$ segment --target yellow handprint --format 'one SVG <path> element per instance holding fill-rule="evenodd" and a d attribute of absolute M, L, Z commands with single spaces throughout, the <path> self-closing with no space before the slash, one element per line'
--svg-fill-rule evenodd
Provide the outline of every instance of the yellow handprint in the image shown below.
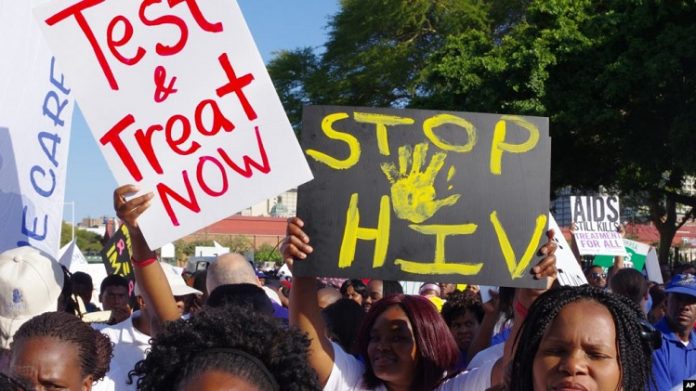
<path fill-rule="evenodd" d="M 381 168 L 392 185 L 391 192 L 393 207 L 397 217 L 416 223 L 420 223 L 432 217 L 441 207 L 455 204 L 459 198 L 460 194 L 455 194 L 441 200 L 435 200 L 436 192 L 434 181 L 443 165 L 447 155 L 443 152 L 435 153 L 424 172 L 422 170 L 428 149 L 428 143 L 420 143 L 415 146 L 412 156 L 412 148 L 408 145 L 401 146 L 398 151 L 399 159 L 398 173 L 394 163 L 382 163 Z M 407 174 L 407 167 L 412 162 L 411 170 Z"/>

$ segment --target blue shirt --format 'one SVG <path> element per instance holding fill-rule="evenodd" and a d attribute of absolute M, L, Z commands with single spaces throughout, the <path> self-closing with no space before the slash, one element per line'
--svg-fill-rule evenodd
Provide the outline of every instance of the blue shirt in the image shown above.
<path fill-rule="evenodd" d="M 655 326 L 662 334 L 662 344 L 661 348 L 653 352 L 653 357 L 652 371 L 657 390 L 668 390 L 677 385 L 681 385 L 683 380 L 691 378 L 696 372 L 696 334 L 692 329 L 689 336 L 689 342 L 686 347 L 668 325 L 666 317 L 663 317 Z"/>

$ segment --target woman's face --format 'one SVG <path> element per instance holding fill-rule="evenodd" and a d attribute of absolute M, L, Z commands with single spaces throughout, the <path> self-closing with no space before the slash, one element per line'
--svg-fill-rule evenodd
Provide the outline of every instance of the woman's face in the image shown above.
<path fill-rule="evenodd" d="M 349 286 L 346 290 L 346 298 L 348 298 L 354 301 L 360 305 L 362 306 L 363 304 L 363 297 L 358 292 L 357 293 L 353 287 L 354 286 Z"/>
<path fill-rule="evenodd" d="M 462 314 L 454 318 L 451 323 L 449 328 L 458 346 L 461 351 L 467 351 L 471 342 L 477 333 L 480 325 L 474 313 L 467 311 Z"/>
<path fill-rule="evenodd" d="M 533 363 L 534 390 L 583 390 L 587 391 L 620 389 L 621 373 L 617 348 L 615 325 L 611 314 L 605 306 L 593 301 L 583 300 L 566 305 L 547 329 L 543 336 Z"/>
<path fill-rule="evenodd" d="M 38 391 L 68 390 L 73 391 L 91 391 L 92 381 L 92 376 L 82 377 L 78 346 L 74 344 L 66 342 L 54 337 L 34 337 L 14 343 L 10 365 L 10 370 L 12 375 L 23 380 L 34 387 Z"/>
<path fill-rule="evenodd" d="M 410 385 L 416 374 L 418 363 L 417 347 L 411 324 L 406 314 L 399 306 L 395 305 L 388 308 L 377 317 L 370 331 L 369 341 L 367 350 L 370 364 L 377 378 L 386 383 L 392 383 L 396 385 Z"/>

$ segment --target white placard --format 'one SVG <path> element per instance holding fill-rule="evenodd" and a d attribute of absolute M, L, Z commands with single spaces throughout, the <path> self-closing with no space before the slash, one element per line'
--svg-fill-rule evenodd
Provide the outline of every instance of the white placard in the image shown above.
<path fill-rule="evenodd" d="M 657 254 L 655 248 L 651 247 L 647 254 L 646 258 L 646 262 L 645 266 L 648 277 L 649 280 L 660 284 L 664 283 L 661 271 Z"/>
<path fill-rule="evenodd" d="M 195 256 L 200 257 L 216 257 L 220 255 L 226 254 L 230 252 L 229 247 L 223 247 L 218 245 L 216 246 L 195 246 L 194 251 Z"/>
<path fill-rule="evenodd" d="M 160 248 L 160 257 L 163 258 L 175 258 L 175 247 L 173 243 L 167 243 Z"/>
<path fill-rule="evenodd" d="M 557 249 L 555 253 L 556 259 L 556 266 L 558 270 L 558 280 L 561 285 L 568 286 L 580 286 L 588 283 L 584 274 L 561 230 L 551 213 L 549 213 L 549 229 L 554 231 L 554 241 L 557 245 Z"/>
<path fill-rule="evenodd" d="M 0 97 L 0 124 L 4 129 L 0 135 L 0 218 L 0 251 L 23 245 L 30 245 L 57 259 L 58 255 L 63 209 L 67 160 L 74 103 L 71 85 L 63 75 L 51 53 L 32 14 L 30 2 L 11 0 L 0 0 Z"/>
<path fill-rule="evenodd" d="M 570 196 L 570 203 L 572 220 L 575 227 L 573 236 L 581 255 L 610 255 L 615 256 L 620 255 L 625 256 L 626 252 L 621 235 L 618 231 L 620 224 L 620 209 L 618 196 Z"/>
<path fill-rule="evenodd" d="M 111 0 L 99 1 L 55 0 L 35 7 L 35 14 L 50 46 L 62 61 L 67 74 L 73 76 L 75 93 L 81 103 L 81 109 L 119 185 L 137 184 L 141 194 L 151 191 L 155 193 L 150 209 L 140 217 L 140 224 L 150 248 L 157 248 L 265 199 L 310 180 L 311 173 L 239 8 L 234 0 L 148 2 Z"/>

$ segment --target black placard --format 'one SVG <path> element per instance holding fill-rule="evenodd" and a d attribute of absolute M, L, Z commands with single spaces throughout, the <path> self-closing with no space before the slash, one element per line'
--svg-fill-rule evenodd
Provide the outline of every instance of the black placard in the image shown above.
<path fill-rule="evenodd" d="M 130 261 L 131 257 L 131 241 L 130 234 L 126 226 L 122 224 L 109 240 L 100 253 L 108 275 L 115 274 L 120 275 L 126 278 L 130 281 L 135 281 L 133 269 Z"/>
<path fill-rule="evenodd" d="M 294 274 L 302 276 L 368 277 L 395 280 L 466 282 L 487 285 L 538 287 L 546 282 L 533 280 L 528 271 L 538 261 L 537 250 L 546 240 L 549 199 L 550 165 L 550 143 L 547 118 L 477 113 L 325 106 L 311 106 L 304 109 L 301 143 L 316 179 L 298 188 L 298 216 L 304 220 L 315 251 L 306 261 L 295 263 Z"/>

